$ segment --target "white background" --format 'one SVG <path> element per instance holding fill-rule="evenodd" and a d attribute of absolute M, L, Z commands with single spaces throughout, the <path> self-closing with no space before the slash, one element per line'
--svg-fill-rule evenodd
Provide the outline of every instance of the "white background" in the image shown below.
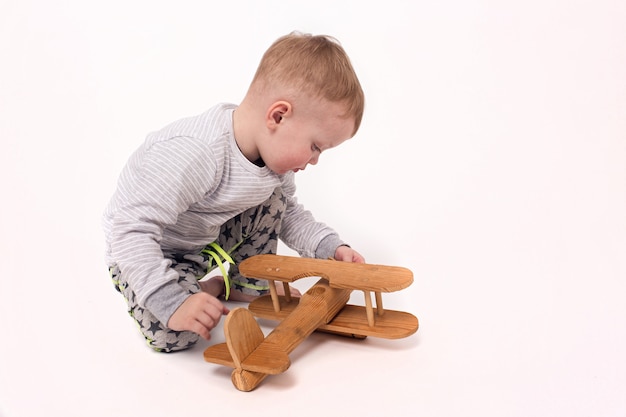
<path fill-rule="evenodd" d="M 626 4 L 622 1 L 304 1 L 62 1 L 0 1 L 0 181 L 2 196 L 0 223 L 0 415 L 7 417 L 55 415 L 72 416 L 344 415 L 383 416 L 626 416 L 626 111 Z M 351 57 L 368 99 L 362 128 L 354 139 L 322 156 L 320 163 L 297 176 L 300 200 L 323 221 L 332 225 L 371 262 L 409 267 L 416 277 L 413 286 L 385 298 L 386 306 L 418 315 L 421 329 L 411 338 L 393 341 L 370 338 L 360 342 L 314 334 L 292 354 L 292 367 L 283 375 L 271 377 L 252 393 L 239 393 L 231 384 L 228 370 L 203 362 L 202 353 L 209 341 L 181 354 L 153 354 L 143 343 L 105 269 L 100 217 L 124 163 L 147 133 L 181 117 L 197 114 L 219 102 L 240 102 L 263 52 L 276 38 L 295 29 L 337 36 Z M 213 342 L 223 341 L 222 327 L 214 331 Z"/>

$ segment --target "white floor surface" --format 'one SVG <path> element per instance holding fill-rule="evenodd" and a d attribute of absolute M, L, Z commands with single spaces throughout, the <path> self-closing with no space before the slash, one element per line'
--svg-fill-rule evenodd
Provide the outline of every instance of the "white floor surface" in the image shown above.
<path fill-rule="evenodd" d="M 387 2 L 383 5 L 364 2 L 210 2 L 40 1 L 0 1 L 0 186 L 2 201 L 0 212 L 0 417 L 77 416 L 339 416 L 626 417 L 626 7 L 623 1 Z M 407 339 L 357 341 L 315 333 L 294 351 L 289 371 L 268 378 L 254 392 L 242 393 L 232 387 L 229 370 L 202 361 L 204 347 L 224 340 L 221 324 L 211 339 L 188 351 L 169 355 L 153 353 L 144 344 L 106 274 L 100 217 L 124 162 L 148 133 L 177 118 L 199 113 L 219 101 L 240 101 L 262 53 L 272 40 L 294 29 L 337 36 L 351 56 L 368 100 L 364 122 L 356 138 L 323 156 L 318 165 L 298 174 L 299 198 L 319 219 L 332 225 L 372 263 L 405 266 L 416 274 L 413 286 L 385 298 L 385 307 L 411 312 L 420 319 L 420 331 Z"/>

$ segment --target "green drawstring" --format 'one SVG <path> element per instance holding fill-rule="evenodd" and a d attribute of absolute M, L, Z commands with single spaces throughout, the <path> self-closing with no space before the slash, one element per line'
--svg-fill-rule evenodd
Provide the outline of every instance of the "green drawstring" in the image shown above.
<path fill-rule="evenodd" d="M 225 299 L 228 300 L 230 293 L 230 280 L 227 272 L 224 266 L 223 261 L 227 262 L 234 265 L 235 263 L 229 254 L 216 243 L 214 242 L 210 244 L 203 250 L 200 252 L 206 254 L 210 257 L 209 261 L 209 265 L 207 268 L 207 274 L 210 267 L 211 259 L 213 259 L 219 268 L 221 272 L 224 279 L 225 291 Z M 235 249 L 238 245 L 237 245 L 231 249 L 231 251 Z M 213 250 L 209 249 L 210 246 Z"/>

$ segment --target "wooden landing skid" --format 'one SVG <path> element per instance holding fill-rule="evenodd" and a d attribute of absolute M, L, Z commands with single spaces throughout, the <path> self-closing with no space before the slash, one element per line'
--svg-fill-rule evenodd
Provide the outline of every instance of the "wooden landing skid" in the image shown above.
<path fill-rule="evenodd" d="M 250 309 L 239 308 L 232 310 L 225 320 L 224 327 L 226 342 L 207 348 L 203 354 L 206 361 L 235 368 L 231 378 L 236 388 L 242 391 L 250 391 L 257 387 L 267 375 L 283 373 L 290 365 L 289 354 L 314 331 L 319 330 L 362 338 L 368 336 L 382 337 L 394 339 L 409 336 L 418 330 L 418 321 L 416 317 L 408 313 L 383 309 L 380 293 L 395 291 L 408 287 L 413 281 L 412 273 L 404 268 L 271 255 L 259 255 L 247 259 L 238 266 L 244 276 L 266 279 L 270 282 L 270 297 L 261 297 L 250 304 Z M 289 294 L 288 283 L 309 276 L 322 277 L 298 300 L 289 296 L 281 297 L 277 296 L 274 280 L 282 280 L 285 286 L 285 293 Z M 253 315 L 280 321 L 277 327 L 265 338 Z M 363 290 L 366 297 L 366 307 L 346 305 L 353 289 Z M 369 296 L 371 291 L 375 291 L 377 303 L 375 313 Z"/>

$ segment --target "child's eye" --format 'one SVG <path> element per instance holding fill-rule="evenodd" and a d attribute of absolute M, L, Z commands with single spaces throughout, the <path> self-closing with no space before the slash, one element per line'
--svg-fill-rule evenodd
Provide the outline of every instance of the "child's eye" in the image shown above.
<path fill-rule="evenodd" d="M 317 145 L 313 144 L 312 146 L 312 150 L 315 152 L 317 152 L 321 153 L 321 150 Z"/>

